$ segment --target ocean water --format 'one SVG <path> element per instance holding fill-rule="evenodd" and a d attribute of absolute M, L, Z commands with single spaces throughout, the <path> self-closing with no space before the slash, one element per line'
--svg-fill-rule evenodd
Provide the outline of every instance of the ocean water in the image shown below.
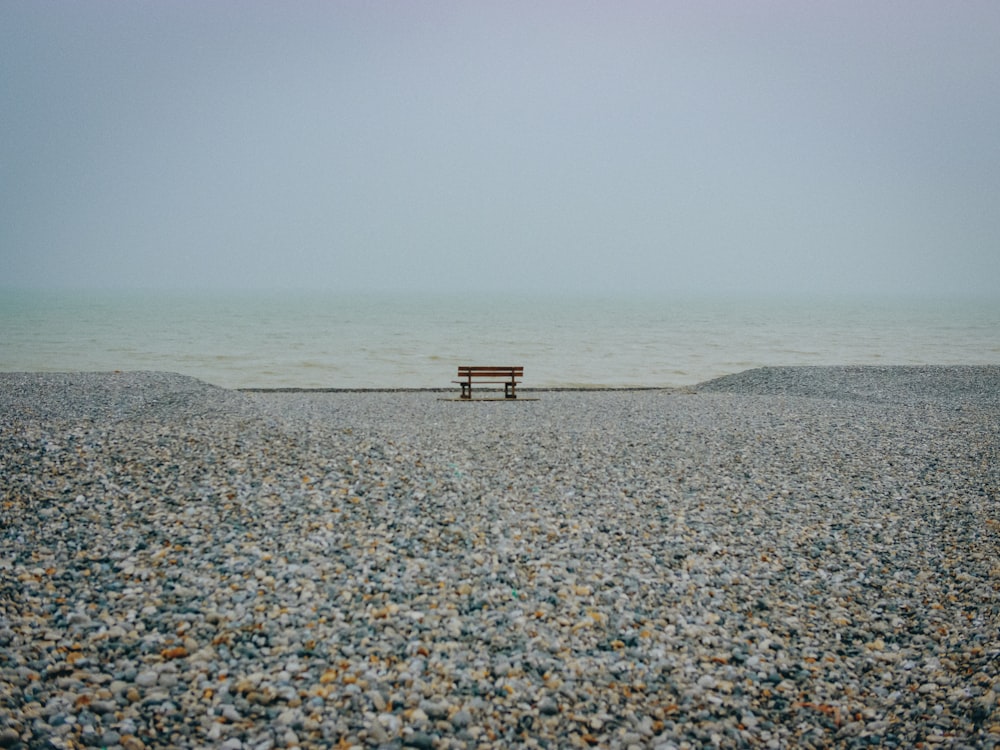
<path fill-rule="evenodd" d="M 377 388 L 449 387 L 458 364 L 519 364 L 525 367 L 524 387 L 593 386 L 684 386 L 758 366 L 852 364 L 1000 364 L 1000 303 L 996 300 L 776 299 L 720 299 L 679 297 L 350 295 L 329 293 L 208 293 L 36 292 L 10 291 L 0 293 L 0 371 L 162 370 L 183 373 L 222 387 Z"/>

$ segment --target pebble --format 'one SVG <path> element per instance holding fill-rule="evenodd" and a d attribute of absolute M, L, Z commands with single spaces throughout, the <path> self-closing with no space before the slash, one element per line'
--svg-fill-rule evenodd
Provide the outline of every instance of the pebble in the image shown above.
<path fill-rule="evenodd" d="M 429 392 L 241 393 L 168 373 L 0 374 L 0 724 L 0 747 L 243 748 L 370 746 L 433 748 L 578 747 L 653 748 L 995 746 L 1000 740 L 1000 371 L 997 367 L 757 369 L 682 390 L 541 392 L 537 401 L 454 403 Z"/>

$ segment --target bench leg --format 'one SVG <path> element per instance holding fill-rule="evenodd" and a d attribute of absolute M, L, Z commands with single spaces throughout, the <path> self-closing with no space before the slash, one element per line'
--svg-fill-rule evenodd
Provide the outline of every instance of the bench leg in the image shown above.
<path fill-rule="evenodd" d="M 471 399 L 471 383 L 460 383 L 461 388 L 461 392 L 460 399 Z"/>
<path fill-rule="evenodd" d="M 510 399 L 516 399 L 516 394 L 515 392 L 516 384 L 511 382 L 512 383 L 505 383 L 505 398 Z"/>

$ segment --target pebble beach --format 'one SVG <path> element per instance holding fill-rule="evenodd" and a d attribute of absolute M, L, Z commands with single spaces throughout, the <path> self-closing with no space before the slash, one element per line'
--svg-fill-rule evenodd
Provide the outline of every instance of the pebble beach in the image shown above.
<path fill-rule="evenodd" d="M 169 373 L 0 373 L 0 748 L 442 748 L 995 748 L 1000 737 L 1000 366 L 763 368 L 680 389 L 525 391 L 518 401 L 456 402 L 450 392 L 242 392 Z"/>

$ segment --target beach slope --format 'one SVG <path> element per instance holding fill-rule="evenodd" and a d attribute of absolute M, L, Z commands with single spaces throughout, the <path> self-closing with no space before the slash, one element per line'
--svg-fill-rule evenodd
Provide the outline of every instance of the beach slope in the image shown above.
<path fill-rule="evenodd" d="M 0 374 L 0 747 L 222 747 L 637 747 L 991 747 L 1000 741 L 1000 367 L 846 368 L 762 368 L 681 390 L 540 392 L 537 401 L 458 403 L 431 393 L 241 393 L 167 373 Z"/>

